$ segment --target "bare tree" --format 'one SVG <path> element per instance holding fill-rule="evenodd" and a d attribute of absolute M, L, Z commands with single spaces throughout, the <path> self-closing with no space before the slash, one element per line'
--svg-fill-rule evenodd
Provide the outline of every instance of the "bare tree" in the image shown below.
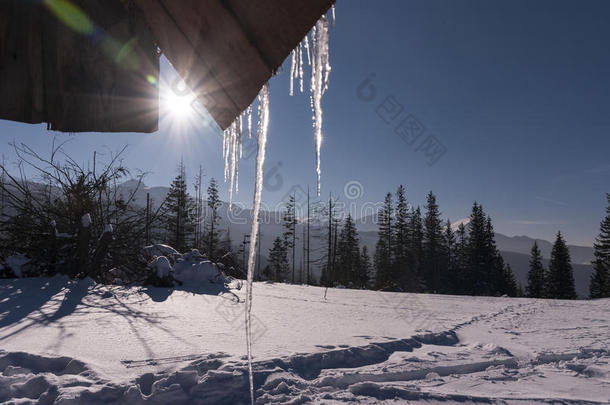
<path fill-rule="evenodd" d="M 6 253 L 23 253 L 31 258 L 28 275 L 63 273 L 76 277 L 90 276 L 99 281 L 112 281 L 114 275 L 108 270 L 119 267 L 124 273 L 131 273 L 135 278 L 135 273 L 142 271 L 142 259 L 140 250 L 146 239 L 146 231 L 158 218 L 161 205 L 156 212 L 147 214 L 147 210 L 135 204 L 135 198 L 145 174 L 140 172 L 135 178 L 135 184 L 128 189 L 116 186 L 132 175 L 124 166 L 121 157 L 126 147 L 115 153 L 109 153 L 105 162 L 100 162 L 100 153 L 94 152 L 92 169 L 78 163 L 63 150 L 64 143 L 56 144 L 54 140 L 49 158 L 45 157 L 23 143 L 10 143 L 17 157 L 16 173 L 12 174 L 3 161 L 0 167 L 6 178 L 0 184 L 0 189 L 5 197 L 5 207 L 0 218 L 1 232 Z M 35 173 L 30 177 L 25 176 L 26 171 Z"/>

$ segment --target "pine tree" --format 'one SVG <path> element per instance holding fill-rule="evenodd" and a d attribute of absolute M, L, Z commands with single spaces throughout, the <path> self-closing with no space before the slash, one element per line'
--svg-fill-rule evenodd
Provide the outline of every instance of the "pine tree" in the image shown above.
<path fill-rule="evenodd" d="M 514 274 L 510 265 L 505 263 L 502 274 L 503 278 L 503 293 L 511 297 L 515 297 L 519 296 L 519 287 L 517 283 L 516 278 Z"/>
<path fill-rule="evenodd" d="M 287 257 L 287 251 L 286 246 L 283 240 L 278 237 L 274 241 L 273 246 L 269 252 L 269 270 L 267 276 L 271 278 L 272 280 L 277 282 L 281 282 L 286 280 L 286 276 L 289 270 L 288 262 Z"/>
<path fill-rule="evenodd" d="M 336 280 L 336 276 L 334 266 L 335 260 L 334 256 L 335 248 L 336 232 L 334 228 L 336 221 L 334 209 L 336 208 L 331 195 L 329 195 L 328 207 L 326 212 L 327 216 L 327 223 L 326 227 L 327 231 L 326 246 L 326 251 L 324 263 L 322 267 L 322 273 L 320 279 L 320 284 L 326 286 L 333 286 Z"/>
<path fill-rule="evenodd" d="M 231 236 L 230 232 L 230 228 L 228 228 L 225 235 L 225 239 L 224 239 L 222 248 L 226 253 L 228 252 L 232 252 L 233 249 Z"/>
<path fill-rule="evenodd" d="M 488 290 L 482 293 L 489 295 L 509 295 L 509 291 L 513 293 L 516 289 L 516 283 L 514 290 L 507 277 L 506 266 L 500 252 L 497 247 L 495 240 L 495 234 L 492 223 L 491 217 L 487 215 L 485 225 L 485 253 L 487 270 L 485 275 L 486 277 L 486 285 L 488 286 Z"/>
<path fill-rule="evenodd" d="M 359 285 L 364 288 L 368 288 L 371 283 L 371 260 L 366 246 L 363 246 L 361 250 L 359 266 Z"/>
<path fill-rule="evenodd" d="M 466 275 L 469 267 L 469 258 L 468 245 L 469 243 L 464 223 L 460 223 L 456 235 L 457 236 L 455 257 L 456 257 L 455 275 L 456 283 L 454 288 L 456 294 L 466 294 L 468 290 L 468 287 L 465 282 Z"/>
<path fill-rule="evenodd" d="M 283 218 L 284 234 L 284 242 L 286 245 L 287 249 L 290 249 L 292 254 L 292 271 L 291 282 L 294 283 L 295 281 L 295 262 L 296 240 L 296 228 L 297 224 L 296 209 L 296 203 L 294 195 L 291 195 L 288 202 L 286 203 L 285 210 Z"/>
<path fill-rule="evenodd" d="M 207 203 L 209 211 L 209 216 L 208 227 L 205 244 L 207 253 L 211 260 L 215 260 L 217 256 L 217 252 L 219 243 L 219 235 L 218 226 L 220 217 L 218 212 L 221 202 L 218 193 L 218 187 L 215 179 L 211 177 L 207 192 Z"/>
<path fill-rule="evenodd" d="M 192 209 L 194 204 L 187 191 L 186 176 L 184 166 L 181 162 L 179 169 L 179 173 L 173 181 L 170 187 L 166 200 L 166 222 L 168 233 L 168 243 L 176 249 L 181 252 L 185 251 L 189 243 L 188 239 L 194 231 L 194 225 L 189 215 L 190 210 Z"/>
<path fill-rule="evenodd" d="M 410 222 L 408 204 L 406 199 L 404 186 L 400 185 L 397 190 L 396 195 L 396 203 L 392 252 L 393 257 L 392 272 L 397 282 L 404 291 L 414 291 L 416 287 L 416 275 L 413 266 L 412 256 L 409 249 L 410 241 Z"/>
<path fill-rule="evenodd" d="M 457 247 L 455 235 L 451 226 L 451 222 L 447 220 L 444 231 L 443 246 L 443 256 L 444 262 L 441 283 L 442 287 L 441 290 L 443 293 L 454 294 L 457 292 L 457 285 L 459 281 L 457 277 Z"/>
<path fill-rule="evenodd" d="M 542 256 L 539 248 L 535 241 L 531 251 L 530 261 L 529 263 L 528 282 L 526 288 L 526 293 L 528 297 L 535 298 L 540 298 L 544 297 L 545 274 L 545 270 L 542 263 Z"/>
<path fill-rule="evenodd" d="M 564 299 L 576 299 L 576 294 L 570 256 L 568 248 L 560 232 L 558 232 L 557 237 L 552 249 L 550 262 L 546 286 L 546 294 L 549 298 Z"/>
<path fill-rule="evenodd" d="M 442 224 L 436 198 L 434 194 L 430 192 L 427 197 L 426 214 L 424 220 L 423 258 L 424 273 L 429 290 L 433 292 L 440 292 L 441 286 L 441 275 L 443 263 L 443 241 Z"/>
<path fill-rule="evenodd" d="M 202 186 L 203 176 L 204 178 L 202 166 L 200 165 L 198 174 L 195 178 L 195 183 L 194 183 L 196 203 L 195 204 L 195 219 L 196 219 L 194 235 L 194 247 L 197 249 L 201 249 L 202 245 L 203 205 Z"/>
<path fill-rule="evenodd" d="M 410 250 L 412 258 L 414 271 L 416 279 L 416 285 L 414 289 L 415 292 L 422 292 L 426 290 L 425 280 L 423 272 L 423 261 L 424 257 L 423 250 L 423 239 L 424 237 L 423 222 L 420 208 L 418 206 L 411 214 L 410 229 L 411 233 L 410 238 Z"/>
<path fill-rule="evenodd" d="M 393 214 L 392 197 L 391 193 L 387 193 L 384 202 L 384 204 L 378 216 L 378 232 L 379 238 L 376 246 L 375 257 L 376 282 L 377 288 L 384 289 L 393 288 L 394 281 L 392 271 L 392 265 L 393 259 L 392 255 L 393 237 Z"/>
<path fill-rule="evenodd" d="M 482 206 L 475 202 L 473 206 L 468 225 L 468 257 L 465 277 L 466 293 L 472 295 L 488 295 L 490 291 L 488 272 L 489 272 L 490 258 L 488 252 L 488 245 L 486 228 L 487 222 Z"/>
<path fill-rule="evenodd" d="M 589 289 L 591 298 L 603 298 L 610 297 L 610 193 L 606 195 L 608 203 L 606 210 L 606 216 L 600 225 L 600 233 L 596 239 L 594 246 L 595 260 L 593 261 L 594 271 L 591 277 Z"/>
<path fill-rule="evenodd" d="M 337 271 L 338 281 L 344 285 L 360 285 L 359 264 L 360 254 L 358 234 L 353 219 L 349 213 L 340 232 L 338 241 L 337 262 Z"/>

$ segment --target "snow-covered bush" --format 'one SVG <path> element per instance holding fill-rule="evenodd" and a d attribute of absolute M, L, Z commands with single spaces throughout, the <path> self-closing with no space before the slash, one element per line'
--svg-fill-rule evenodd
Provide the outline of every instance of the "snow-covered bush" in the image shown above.
<path fill-rule="evenodd" d="M 198 250 L 194 249 L 177 259 L 173 268 L 174 272 L 174 278 L 184 284 L 196 285 L 206 283 L 226 283 L 229 281 L 225 274 L 219 269 L 217 265 L 211 262 L 208 258 L 203 256 Z"/>
<path fill-rule="evenodd" d="M 145 284 L 156 286 L 172 286 L 174 281 L 173 276 L 173 270 L 172 266 L 170 262 L 166 256 L 154 256 L 149 265 L 150 272 Z"/>
<path fill-rule="evenodd" d="M 141 253 L 146 260 L 148 261 L 152 260 L 155 256 L 165 256 L 169 260 L 172 265 L 175 263 L 177 257 L 180 257 L 181 255 L 177 250 L 172 247 L 168 245 L 162 244 L 155 244 L 153 245 L 146 246 L 142 249 Z"/>
<path fill-rule="evenodd" d="M 216 263 L 220 270 L 228 276 L 241 279 L 245 279 L 247 275 L 246 274 L 240 265 L 237 255 L 233 252 L 227 252 L 221 256 Z"/>
<path fill-rule="evenodd" d="M 94 153 L 92 166 L 81 165 L 64 153 L 61 145 L 55 146 L 49 159 L 23 144 L 12 144 L 20 166 L 34 173 L 33 178 L 12 175 L 10 169 L 0 165 L 6 179 L 0 185 L 6 200 L 3 213 L 0 217 L 0 255 L 7 257 L 20 252 L 31 258 L 29 276 L 48 275 L 63 273 L 73 277 L 92 277 L 97 281 L 110 282 L 114 279 L 107 269 L 119 268 L 124 272 L 143 272 L 147 263 L 139 257 L 139 250 L 145 243 L 146 229 L 156 217 L 154 213 L 145 214 L 145 209 L 134 204 L 134 199 L 142 179 L 142 175 L 135 181 L 136 185 L 126 192 L 116 186 L 129 176 L 128 170 L 123 166 L 120 158 L 124 149 L 116 154 L 110 154 L 104 162 Z"/>

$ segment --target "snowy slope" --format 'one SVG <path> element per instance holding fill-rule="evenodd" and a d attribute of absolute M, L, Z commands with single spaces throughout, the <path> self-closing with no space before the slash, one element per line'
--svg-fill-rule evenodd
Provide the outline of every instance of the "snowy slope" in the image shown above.
<path fill-rule="evenodd" d="M 407 400 L 440 402 L 529 403 L 548 398 L 567 403 L 607 403 L 610 399 L 610 355 L 609 351 L 610 301 L 564 301 L 425 295 L 330 289 L 324 299 L 324 288 L 258 283 L 254 286 L 253 322 L 256 390 L 258 403 L 398 403 Z M 87 281 L 74 282 L 60 277 L 49 279 L 0 280 L 0 402 L 19 403 L 100 404 L 115 403 L 240 404 L 249 401 L 244 357 L 245 352 L 243 291 L 211 285 L 180 291 L 157 288 L 99 286 Z"/>

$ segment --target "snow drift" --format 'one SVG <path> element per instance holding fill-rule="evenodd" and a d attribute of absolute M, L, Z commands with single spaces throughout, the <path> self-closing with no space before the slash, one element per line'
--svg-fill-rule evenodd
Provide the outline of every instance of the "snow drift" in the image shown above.
<path fill-rule="evenodd" d="M 569 301 L 427 295 L 339 289 L 329 289 L 325 300 L 323 288 L 265 283 L 254 283 L 257 297 L 253 304 L 253 379 L 257 403 L 349 403 L 452 402 L 507 404 L 539 403 L 592 404 L 608 403 L 610 389 L 610 356 L 607 337 L 610 314 L 610 301 Z M 101 286 L 91 280 L 73 281 L 65 277 L 0 280 L 0 402 L 56 404 L 245 404 L 249 402 L 248 369 L 244 356 L 244 290 L 216 290 L 213 282 L 201 293 L 168 288 Z M 206 262 L 193 252 L 187 273 Z"/>

